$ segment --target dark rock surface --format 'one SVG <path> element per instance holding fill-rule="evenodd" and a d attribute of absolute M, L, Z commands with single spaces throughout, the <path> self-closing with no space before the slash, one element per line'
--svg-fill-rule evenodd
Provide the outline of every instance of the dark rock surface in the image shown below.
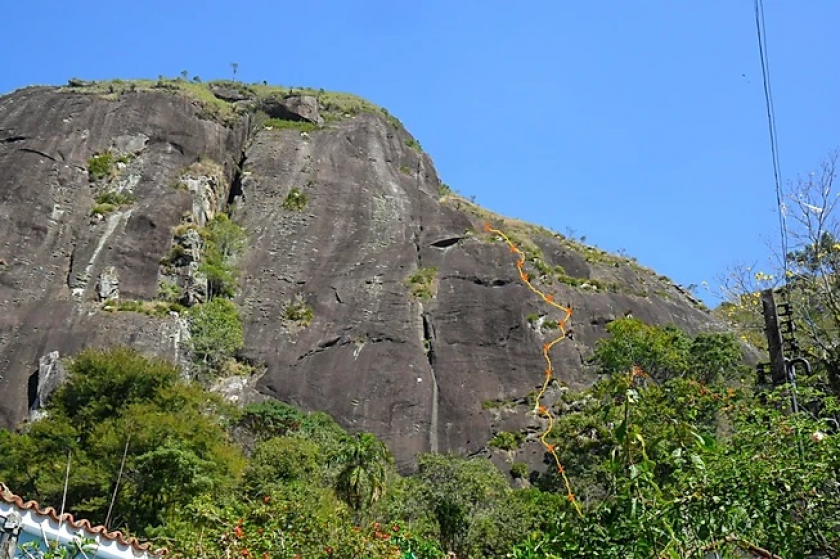
<path fill-rule="evenodd" d="M 191 207 L 190 194 L 171 187 L 181 169 L 203 154 L 233 164 L 232 156 L 238 154 L 245 139 L 241 130 L 231 131 L 218 124 L 196 118 L 197 107 L 187 100 L 166 93 L 140 92 L 123 94 L 117 101 L 37 86 L 0 97 L 0 259 L 7 264 L 0 266 L 0 407 L 0 426 L 12 426 L 24 417 L 28 404 L 27 386 L 30 375 L 37 374 L 39 357 L 53 351 L 70 356 L 86 346 L 126 343 L 161 355 L 174 355 L 182 327 L 178 319 L 157 319 L 138 314 L 101 312 L 97 291 L 97 278 L 112 267 L 119 279 L 119 292 L 122 299 L 152 299 L 157 293 L 158 261 L 168 250 L 172 235 L 170 230 Z M 102 220 L 93 220 L 90 215 L 98 185 L 89 181 L 87 162 L 91 156 L 109 149 L 136 155 L 113 181 L 126 184 L 139 201 L 130 207 L 114 211 Z"/>
<path fill-rule="evenodd" d="M 0 98 L 0 396 L 0 426 L 12 427 L 27 414 L 27 381 L 38 372 L 39 358 L 53 351 L 70 356 L 83 347 L 124 343 L 177 360 L 185 323 L 179 317 L 155 318 L 135 313 L 103 311 L 95 287 L 101 274 L 118 277 L 120 299 L 154 299 L 158 290 L 159 263 L 173 241 L 172 227 L 196 207 L 195 192 L 171 186 L 199 154 L 222 163 L 231 182 L 234 163 L 243 170 L 233 217 L 247 230 L 248 251 L 239 264 L 243 271 L 238 299 L 246 329 L 245 357 L 266 365 L 256 390 L 309 409 L 327 411 L 350 430 L 370 430 L 386 439 L 404 470 L 420 451 L 480 453 L 496 429 L 528 429 L 534 417 L 483 409 L 482 402 L 520 400 L 541 383 L 544 371 L 539 348 L 552 337 L 529 318 L 557 319 L 518 279 L 513 253 L 482 230 L 487 220 L 516 236 L 551 273 L 539 282 L 559 301 L 572 304 L 574 336 L 555 347 L 558 380 L 577 388 L 595 380 L 584 362 L 608 322 L 627 313 L 654 324 L 674 323 L 692 333 L 722 327 L 670 282 L 626 259 L 582 246 L 541 228 L 495 216 L 458 197 L 439 193 L 440 182 L 429 157 L 412 148 L 407 133 L 383 117 L 365 113 L 304 135 L 296 130 L 259 130 L 248 142 L 244 120 L 233 130 L 200 118 L 199 107 L 173 94 L 139 91 L 110 100 L 48 88 L 31 88 Z M 92 222 L 90 214 L 97 185 L 88 182 L 87 158 L 108 148 L 136 154 L 111 180 L 132 192 L 139 201 Z M 286 305 L 301 299 L 313 309 L 314 319 L 307 327 L 284 319 Z M 434 267 L 426 298 L 413 297 L 410 278 L 416 271 Z M 283 201 L 293 188 L 301 189 L 308 201 L 302 211 L 283 209 Z"/>
<path fill-rule="evenodd" d="M 287 120 L 300 121 L 305 121 L 317 124 L 323 124 L 323 119 L 320 114 L 318 102 L 315 97 L 308 95 L 289 95 L 282 97 L 276 96 L 268 98 L 262 101 L 260 107 L 269 117 Z"/>
<path fill-rule="evenodd" d="M 235 215 L 248 231 L 251 244 L 246 261 L 240 301 L 245 317 L 247 354 L 267 363 L 269 369 L 258 385 L 263 392 L 306 407 L 326 410 L 351 429 L 372 431 L 384 437 L 404 466 L 417 451 L 475 452 L 489 440 L 493 417 L 482 410 L 482 401 L 523 396 L 542 382 L 541 345 L 551 339 L 532 328 L 526 316 L 549 311 L 518 279 L 514 257 L 503 243 L 493 242 L 483 232 L 483 216 L 514 230 L 530 231 L 548 263 L 563 266 L 567 274 L 593 281 L 578 288 L 556 283 L 548 287 L 559 301 L 570 302 L 574 309 L 574 340 L 558 345 L 556 362 L 561 380 L 575 387 L 589 384 L 594 379 L 583 363 L 608 322 L 632 310 L 635 316 L 656 323 L 674 322 L 692 332 L 714 327 L 711 319 L 669 284 L 627 260 L 593 250 L 582 250 L 546 231 L 513 221 L 502 222 L 464 200 L 439 198 L 439 182 L 430 159 L 405 145 L 407 136 L 378 117 L 364 115 L 307 136 L 289 130 L 260 133 L 246 154 L 245 200 Z M 412 297 L 406 280 L 420 268 L 437 268 L 433 297 L 423 302 Z M 305 330 L 282 321 L 284 306 L 299 296 L 314 310 L 314 321 Z M 285 211 L 280 204 L 292 188 L 300 188 L 309 199 L 303 212 Z M 617 293 L 594 287 L 617 282 Z"/>
<path fill-rule="evenodd" d="M 216 98 L 231 102 L 244 101 L 250 99 L 251 97 L 242 91 L 232 87 L 227 87 L 219 85 L 211 85 L 210 90 Z"/>

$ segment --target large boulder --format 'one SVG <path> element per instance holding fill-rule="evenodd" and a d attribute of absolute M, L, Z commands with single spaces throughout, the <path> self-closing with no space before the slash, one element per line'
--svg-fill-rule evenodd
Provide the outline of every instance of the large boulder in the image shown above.
<path fill-rule="evenodd" d="M 308 95 L 290 95 L 283 97 L 270 97 L 261 103 L 261 109 L 271 117 L 286 120 L 301 121 L 305 121 L 317 124 L 322 124 L 324 119 L 320 116 L 318 98 Z"/>
<path fill-rule="evenodd" d="M 219 99 L 230 102 L 234 102 L 245 101 L 253 98 L 253 94 L 251 94 L 246 90 L 227 85 L 211 84 L 209 87 L 214 96 Z"/>

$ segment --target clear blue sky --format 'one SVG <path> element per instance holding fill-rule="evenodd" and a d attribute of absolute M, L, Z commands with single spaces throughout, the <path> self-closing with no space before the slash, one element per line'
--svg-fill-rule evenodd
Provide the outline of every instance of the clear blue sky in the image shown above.
<path fill-rule="evenodd" d="M 7 25 L 0 77 L 0 93 L 31 84 L 61 84 L 71 77 L 90 79 L 174 76 L 185 70 L 206 80 L 231 77 L 231 62 L 239 63 L 239 79 L 352 92 L 384 106 L 401 119 L 432 156 L 445 183 L 494 211 L 542 224 L 563 233 L 572 230 L 606 250 L 622 250 L 684 285 L 711 283 L 736 262 L 767 263 L 767 242 L 778 244 L 777 218 L 752 0 L 621 0 L 589 2 L 484 0 L 404 2 L 395 0 L 215 1 L 6 1 L 0 6 L 0 17 Z M 765 16 L 783 176 L 786 181 L 814 169 L 830 150 L 840 146 L 840 0 L 765 0 Z M 715 296 L 701 293 L 710 304 Z"/>

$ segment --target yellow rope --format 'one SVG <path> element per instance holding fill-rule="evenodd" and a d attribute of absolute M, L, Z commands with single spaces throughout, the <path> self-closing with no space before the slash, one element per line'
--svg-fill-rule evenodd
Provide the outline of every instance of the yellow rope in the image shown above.
<path fill-rule="evenodd" d="M 580 507 L 572 491 L 570 483 L 555 447 L 556 446 L 545 441 L 554 426 L 554 417 L 549 408 L 541 404 L 541 400 L 545 394 L 552 379 L 554 370 L 550 356 L 550 352 L 554 345 L 567 337 L 567 329 L 572 313 L 571 308 L 563 306 L 554 301 L 552 295 L 543 293 L 532 284 L 529 276 L 523 269 L 526 259 L 525 253 L 514 245 L 512 241 L 501 231 L 486 223 L 485 228 L 486 232 L 498 234 L 507 244 L 512 252 L 518 255 L 516 265 L 521 279 L 529 289 L 544 301 L 564 314 L 563 318 L 558 323 L 560 334 L 557 338 L 542 346 L 542 354 L 546 364 L 543 385 L 536 397 L 535 410 L 538 414 L 548 420 L 548 426 L 540 435 L 539 439 L 541 443 L 554 459 L 557 471 L 561 475 L 566 487 L 568 499 L 574 506 L 578 514 L 582 516 Z"/>

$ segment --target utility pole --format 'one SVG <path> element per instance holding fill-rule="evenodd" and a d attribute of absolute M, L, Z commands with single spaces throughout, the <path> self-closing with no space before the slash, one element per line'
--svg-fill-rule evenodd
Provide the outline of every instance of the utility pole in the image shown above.
<path fill-rule="evenodd" d="M 770 356 L 770 363 L 771 381 L 773 386 L 778 386 L 787 382 L 788 377 L 786 366 L 781 330 L 779 324 L 779 319 L 772 289 L 767 289 L 761 292 L 761 298 L 763 315 L 765 324 L 765 333 L 768 344 L 768 348 Z"/>
<path fill-rule="evenodd" d="M 765 325 L 765 331 L 770 358 L 770 363 L 760 363 L 757 367 L 761 379 L 769 368 L 772 386 L 777 387 L 788 383 L 791 396 L 792 411 L 797 414 L 799 410 L 796 392 L 796 366 L 800 367 L 809 375 L 811 371 L 810 365 L 806 359 L 799 356 L 799 347 L 795 337 L 795 325 L 791 306 L 789 302 L 776 305 L 772 288 L 761 292 L 762 309 Z"/>

